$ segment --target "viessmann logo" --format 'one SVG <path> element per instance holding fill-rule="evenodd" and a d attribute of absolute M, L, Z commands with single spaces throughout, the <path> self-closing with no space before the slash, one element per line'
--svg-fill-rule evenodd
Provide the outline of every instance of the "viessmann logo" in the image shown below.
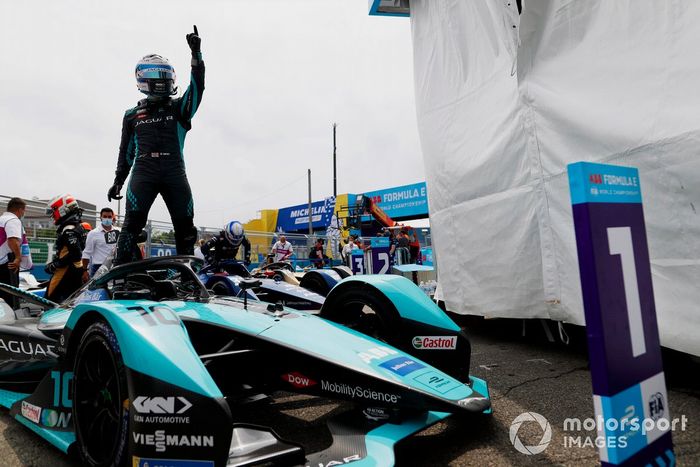
<path fill-rule="evenodd" d="M 413 338 L 412 343 L 413 347 L 417 349 L 433 349 L 435 350 L 456 349 L 457 343 L 457 336 L 417 336 Z"/>
<path fill-rule="evenodd" d="M 133 432 L 133 439 L 136 444 L 147 446 L 154 446 L 157 452 L 164 452 L 167 447 L 214 447 L 214 436 L 210 435 L 190 435 L 168 434 L 163 430 L 157 430 L 153 433 L 141 433 Z"/>

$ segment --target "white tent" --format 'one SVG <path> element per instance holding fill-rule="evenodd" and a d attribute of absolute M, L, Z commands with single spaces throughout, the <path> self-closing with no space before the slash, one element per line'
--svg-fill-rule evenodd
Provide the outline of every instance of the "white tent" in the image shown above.
<path fill-rule="evenodd" d="M 585 0 L 525 0 L 522 15 L 518 15 L 515 1 L 410 0 L 418 121 L 424 157 L 435 248 L 441 274 L 439 279 L 448 309 L 459 313 L 512 318 L 547 318 L 582 325 L 584 319 L 566 169 L 568 163 L 583 160 L 639 167 L 659 324 L 662 345 L 700 356 L 700 84 L 700 2 L 693 0 Z"/>

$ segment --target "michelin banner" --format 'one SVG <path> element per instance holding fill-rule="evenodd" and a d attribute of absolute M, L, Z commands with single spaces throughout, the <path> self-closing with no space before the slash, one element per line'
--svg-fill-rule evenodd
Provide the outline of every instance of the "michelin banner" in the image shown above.
<path fill-rule="evenodd" d="M 308 208 L 308 203 L 285 208 L 278 209 L 277 224 L 276 230 L 279 232 L 292 232 L 301 231 L 308 232 L 309 217 Z M 335 208 L 335 197 L 331 196 L 321 201 L 312 202 L 312 229 L 325 229 L 329 224 Z"/>

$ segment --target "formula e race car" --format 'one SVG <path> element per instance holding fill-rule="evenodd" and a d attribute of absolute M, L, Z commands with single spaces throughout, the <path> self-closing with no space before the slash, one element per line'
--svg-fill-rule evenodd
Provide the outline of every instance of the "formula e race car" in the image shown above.
<path fill-rule="evenodd" d="M 396 276 L 351 276 L 337 285 L 328 296 L 319 316 L 256 300 L 212 295 L 197 277 L 202 262 L 192 256 L 156 257 L 118 266 L 95 278 L 60 305 L 4 284 L 1 288 L 45 309 L 40 317 L 22 317 L 8 307 L 0 309 L 0 404 L 9 409 L 11 416 L 64 452 L 80 456 L 83 465 L 185 466 L 264 465 L 393 465 L 394 443 L 451 415 L 477 416 L 491 411 L 486 382 L 468 375 L 470 348 L 466 335 L 409 280 Z M 308 453 L 301 444 L 277 436 L 275 427 L 240 423 L 241 408 L 285 391 L 345 401 L 350 408 L 328 422 L 329 441 L 326 447 Z M 258 285 L 243 279 L 238 284 L 245 290 Z"/>
<path fill-rule="evenodd" d="M 239 284 L 242 280 L 253 278 L 259 279 L 259 284 L 245 291 L 249 298 L 256 299 L 275 304 L 280 303 L 298 310 L 317 311 L 321 309 L 326 296 L 335 285 L 351 273 L 344 268 L 312 270 L 304 273 L 296 273 L 290 263 L 274 263 L 255 270 L 251 273 L 242 262 L 234 260 L 226 260 L 213 265 L 205 266 L 199 273 L 199 278 L 208 289 L 219 295 L 240 296 L 244 293 Z"/>

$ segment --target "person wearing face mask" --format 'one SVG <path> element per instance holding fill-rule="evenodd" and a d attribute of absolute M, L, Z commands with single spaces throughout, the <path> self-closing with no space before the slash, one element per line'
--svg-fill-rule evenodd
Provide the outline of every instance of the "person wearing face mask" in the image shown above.
<path fill-rule="evenodd" d="M 113 226 L 115 216 L 113 211 L 110 207 L 106 207 L 100 210 L 100 223 L 92 230 L 88 233 L 85 246 L 82 256 L 83 267 L 86 269 L 82 280 L 87 281 L 89 277 L 92 277 L 116 246 L 120 231 Z"/>

